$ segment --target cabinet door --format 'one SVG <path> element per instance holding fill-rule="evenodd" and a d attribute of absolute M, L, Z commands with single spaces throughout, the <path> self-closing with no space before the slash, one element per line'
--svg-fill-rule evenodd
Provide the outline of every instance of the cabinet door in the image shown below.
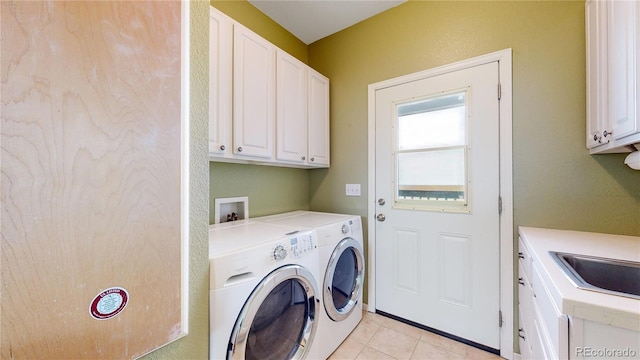
<path fill-rule="evenodd" d="M 329 79 L 314 70 L 309 69 L 308 102 L 308 163 L 313 166 L 326 167 L 330 166 L 330 151 L 329 98 Z"/>
<path fill-rule="evenodd" d="M 634 1 L 608 1 L 608 19 L 607 23 L 608 29 L 608 49 L 607 53 L 611 55 L 608 60 L 608 84 L 609 90 L 608 94 L 609 118 L 612 125 L 613 137 L 618 139 L 638 132 L 638 121 L 636 121 L 636 83 L 637 79 L 636 68 L 636 47 L 638 35 L 638 3 Z"/>
<path fill-rule="evenodd" d="M 307 147 L 307 65 L 281 50 L 277 51 L 277 88 L 276 97 L 277 101 L 276 114 L 276 160 L 301 164 L 306 163 Z"/>
<path fill-rule="evenodd" d="M 231 132 L 232 110 L 232 62 L 233 40 L 233 21 L 215 8 L 210 7 L 210 18 L 209 73 L 210 77 L 209 86 L 209 153 L 213 156 L 226 156 L 231 154 Z"/>
<path fill-rule="evenodd" d="M 275 93 L 276 47 L 266 40 L 239 24 L 234 24 L 233 99 L 233 125 L 234 155 L 270 159 L 274 157 L 275 117 Z"/>
<path fill-rule="evenodd" d="M 607 3 L 603 1 L 590 0 L 586 2 L 586 20 L 587 24 L 586 28 L 587 74 L 587 129 L 586 140 L 587 148 L 591 148 L 608 143 L 611 138 L 611 128 L 606 126 L 608 117 L 607 110 L 607 51 L 606 46 L 607 42 L 607 28 L 606 24 L 607 18 Z"/>

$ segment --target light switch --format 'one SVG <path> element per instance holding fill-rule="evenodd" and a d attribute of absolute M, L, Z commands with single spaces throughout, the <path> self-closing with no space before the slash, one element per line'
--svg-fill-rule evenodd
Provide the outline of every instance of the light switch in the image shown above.
<path fill-rule="evenodd" d="M 346 196 L 360 196 L 361 194 L 361 188 L 360 184 L 346 184 Z"/>

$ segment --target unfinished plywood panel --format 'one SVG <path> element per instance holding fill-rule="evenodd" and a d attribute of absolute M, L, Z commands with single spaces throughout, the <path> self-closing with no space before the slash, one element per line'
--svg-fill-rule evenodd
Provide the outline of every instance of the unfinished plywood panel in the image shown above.
<path fill-rule="evenodd" d="M 2 252 L 1 259 L 1 359 L 121 359 L 137 357 L 183 335 L 181 309 L 181 4 L 177 1 L 123 2 L 1 1 L 1 127 Z"/>

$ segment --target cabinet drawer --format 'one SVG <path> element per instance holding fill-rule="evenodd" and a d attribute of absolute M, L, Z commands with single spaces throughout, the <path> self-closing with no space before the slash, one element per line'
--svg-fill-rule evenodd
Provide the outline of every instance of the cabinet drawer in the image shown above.
<path fill-rule="evenodd" d="M 522 264 L 524 272 L 529 280 L 532 276 L 531 273 L 532 261 L 531 254 L 524 242 L 520 237 L 519 239 L 519 251 L 518 253 L 519 263 Z"/>
<path fill-rule="evenodd" d="M 533 326 L 533 292 L 530 281 L 523 270 L 522 262 L 519 265 L 518 292 L 519 310 L 520 314 L 519 319 L 519 328 L 522 328 L 530 336 L 532 332 Z"/>
<path fill-rule="evenodd" d="M 534 263 L 532 274 L 533 305 L 534 311 L 535 323 L 538 328 L 538 334 L 542 343 L 546 343 L 546 345 L 553 358 L 562 359 L 567 359 L 568 353 L 568 317 L 560 312 L 557 308 L 554 302 L 550 291 L 542 280 L 539 270 Z"/>

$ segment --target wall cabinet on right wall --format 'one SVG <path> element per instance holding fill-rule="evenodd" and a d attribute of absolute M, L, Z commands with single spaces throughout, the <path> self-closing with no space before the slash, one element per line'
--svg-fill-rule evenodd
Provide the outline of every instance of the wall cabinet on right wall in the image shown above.
<path fill-rule="evenodd" d="M 640 144 L 640 76 L 640 3 L 635 1 L 587 0 L 586 6 L 587 104 L 587 134 L 586 144 L 592 154 L 601 153 L 618 153 L 629 152 L 633 150 L 629 145 Z"/>

